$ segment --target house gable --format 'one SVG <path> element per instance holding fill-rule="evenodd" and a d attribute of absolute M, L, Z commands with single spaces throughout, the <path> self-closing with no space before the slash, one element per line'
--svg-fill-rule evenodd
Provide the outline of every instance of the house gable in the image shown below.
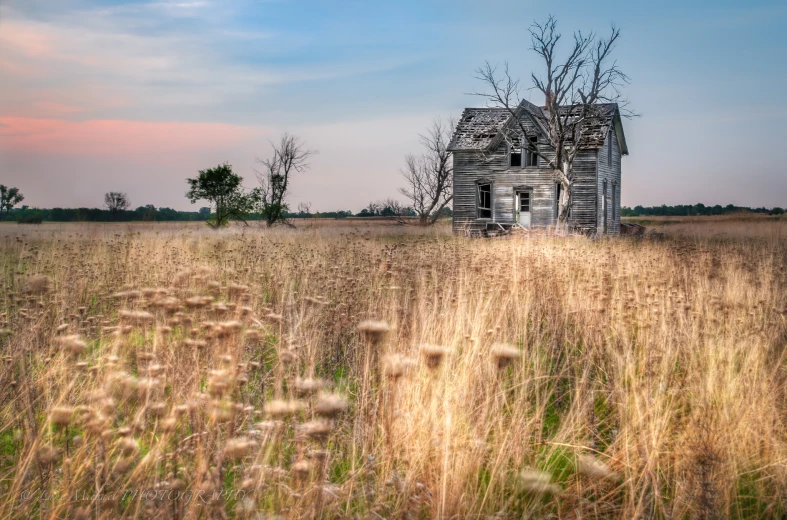
<path fill-rule="evenodd" d="M 512 115 L 506 108 L 466 108 L 459 120 L 448 150 L 454 152 L 463 151 L 488 152 L 496 149 L 509 133 L 519 134 L 518 121 L 524 117 L 531 123 L 535 131 L 543 135 L 547 135 L 547 114 L 545 109 L 523 100 Z M 603 147 L 610 127 L 615 128 L 622 155 L 629 155 L 618 105 L 614 103 L 598 105 L 601 115 L 599 119 L 586 127 L 582 136 L 582 149 L 597 149 Z M 575 110 L 575 106 L 565 106 L 560 109 L 570 115 L 570 111 Z"/>

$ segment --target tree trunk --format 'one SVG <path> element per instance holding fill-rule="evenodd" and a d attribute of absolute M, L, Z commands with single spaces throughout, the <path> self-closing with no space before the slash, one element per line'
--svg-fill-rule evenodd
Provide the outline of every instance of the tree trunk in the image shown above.
<path fill-rule="evenodd" d="M 569 178 L 569 166 L 567 162 L 563 162 L 563 170 L 560 176 L 561 191 L 558 203 L 558 222 L 556 226 L 560 233 L 566 235 L 568 228 L 568 222 L 571 190 L 573 185 Z"/>
<path fill-rule="evenodd" d="M 428 214 L 424 214 L 419 217 L 419 226 L 426 227 L 430 225 L 429 218 Z"/>

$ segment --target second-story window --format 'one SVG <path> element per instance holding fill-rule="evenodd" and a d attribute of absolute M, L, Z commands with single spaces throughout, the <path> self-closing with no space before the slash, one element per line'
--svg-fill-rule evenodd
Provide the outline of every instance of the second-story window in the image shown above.
<path fill-rule="evenodd" d="M 538 156 L 535 151 L 537 148 L 538 140 L 537 136 L 527 136 L 527 145 L 525 155 L 525 166 L 538 166 Z"/>
<path fill-rule="evenodd" d="M 509 167 L 522 167 L 522 154 L 520 150 L 509 149 Z"/>

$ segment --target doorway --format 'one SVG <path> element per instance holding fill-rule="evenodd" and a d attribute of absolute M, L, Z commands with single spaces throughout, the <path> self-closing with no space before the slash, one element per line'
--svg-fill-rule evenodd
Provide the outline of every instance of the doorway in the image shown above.
<path fill-rule="evenodd" d="M 521 226 L 527 228 L 531 226 L 531 192 L 529 191 L 516 192 L 516 204 L 515 208 L 516 212 L 516 222 Z"/>

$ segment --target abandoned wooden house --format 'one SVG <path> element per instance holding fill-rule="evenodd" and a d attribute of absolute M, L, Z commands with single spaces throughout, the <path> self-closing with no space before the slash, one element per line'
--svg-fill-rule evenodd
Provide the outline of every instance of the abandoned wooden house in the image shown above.
<path fill-rule="evenodd" d="M 518 125 L 506 108 L 466 108 L 458 122 L 449 149 L 453 154 L 453 232 L 474 236 L 531 227 L 547 228 L 558 223 L 560 186 L 553 170 L 548 167 L 544 158 L 555 156 L 542 132 L 547 115 L 545 109 L 529 104 L 528 110 L 516 109 L 515 114 L 522 122 Z M 593 124 L 583 129 L 581 144 L 573 163 L 574 178 L 568 215 L 568 227 L 591 233 L 606 234 L 620 234 L 621 157 L 628 154 L 618 104 L 606 104 L 597 106 L 599 116 Z M 535 125 L 532 114 L 544 114 L 544 120 Z M 533 146 L 538 146 L 538 154 L 531 152 Z"/>

